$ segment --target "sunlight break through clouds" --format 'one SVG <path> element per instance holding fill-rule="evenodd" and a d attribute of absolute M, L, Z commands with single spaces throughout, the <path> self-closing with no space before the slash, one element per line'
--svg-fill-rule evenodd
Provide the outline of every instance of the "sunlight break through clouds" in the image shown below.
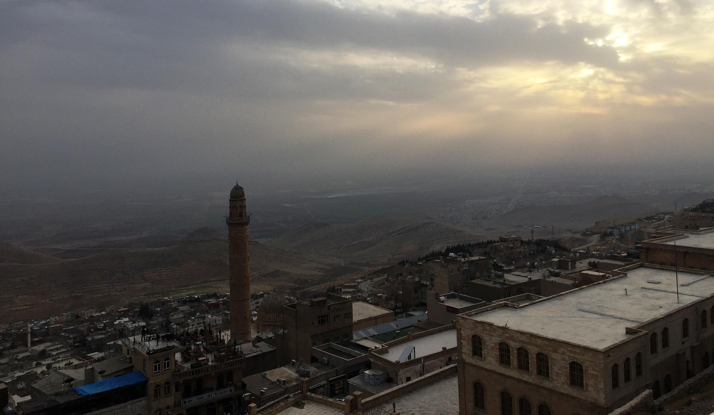
<path fill-rule="evenodd" d="M 0 163 L 8 176 L 41 175 L 83 178 L 89 171 L 167 174 L 182 169 L 280 176 L 331 174 L 336 168 L 351 172 L 419 171 L 425 166 L 467 171 L 475 165 L 534 164 L 562 160 L 592 163 L 634 161 L 649 163 L 673 153 L 684 160 L 706 160 L 714 155 L 712 135 L 714 104 L 714 2 L 702 0 L 643 1 L 639 0 L 576 1 L 558 0 L 411 1 L 333 0 L 227 1 L 44 1 L 0 1 L 0 132 L 11 151 L 0 154 Z M 45 165 L 45 170 L 30 172 L 29 164 Z M 612 146 L 631 148 L 637 152 L 613 151 Z"/>

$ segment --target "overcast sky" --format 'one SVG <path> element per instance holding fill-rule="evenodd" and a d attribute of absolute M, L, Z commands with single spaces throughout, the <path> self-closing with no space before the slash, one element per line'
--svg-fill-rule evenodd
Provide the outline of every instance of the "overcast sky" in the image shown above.
<path fill-rule="evenodd" d="M 714 161 L 714 3 L 710 0 L 486 0 L 474 2 L 455 0 L 404 0 L 148 1 L 144 0 L 70 1 L 0 0 L 0 180 L 80 182 L 89 178 L 112 180 L 194 174 L 269 180 L 372 175 L 433 174 L 508 167 L 584 163 L 590 166 L 630 163 L 642 165 L 705 163 Z"/>

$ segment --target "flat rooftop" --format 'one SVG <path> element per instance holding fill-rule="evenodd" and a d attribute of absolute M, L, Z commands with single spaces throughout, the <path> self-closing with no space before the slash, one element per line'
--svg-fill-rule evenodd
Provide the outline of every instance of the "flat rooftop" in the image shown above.
<path fill-rule="evenodd" d="M 459 413 L 458 400 L 458 383 L 457 376 L 454 375 L 400 396 L 393 401 L 398 412 L 402 414 L 409 414 L 450 415 Z M 392 413 L 392 403 L 391 401 L 378 407 L 383 413 Z"/>
<path fill-rule="evenodd" d="M 344 410 L 339 410 L 335 408 L 329 406 L 306 400 L 302 402 L 304 404 L 302 408 L 294 405 L 278 413 L 281 415 L 341 415 L 344 413 Z"/>
<path fill-rule="evenodd" d="M 704 248 L 705 249 L 714 249 L 714 232 L 707 232 L 709 233 L 693 234 L 688 234 L 684 235 L 684 238 L 676 239 L 669 241 L 663 243 L 669 245 L 674 245 L 675 241 L 678 247 Z"/>
<path fill-rule="evenodd" d="M 483 303 L 483 301 L 475 302 L 456 297 L 452 298 L 446 298 L 443 304 L 453 307 L 457 308 L 461 308 L 473 306 L 474 304 L 478 304 Z"/>
<path fill-rule="evenodd" d="M 596 349 L 604 349 L 627 338 L 626 329 L 663 316 L 681 307 L 714 294 L 714 277 L 707 275 L 679 272 L 680 303 L 677 303 L 675 275 L 674 271 L 644 267 L 640 267 L 627 272 L 626 276 L 613 279 L 518 308 L 503 307 L 470 316 L 473 320 L 485 322 L 523 332 L 527 332 Z"/>
<path fill-rule="evenodd" d="M 353 321 L 358 321 L 366 319 L 384 315 L 386 314 L 393 315 L 393 311 L 389 310 L 385 308 L 379 307 L 369 303 L 361 301 L 356 301 L 352 303 Z"/>
<path fill-rule="evenodd" d="M 456 347 L 457 344 L 456 329 L 451 329 L 445 331 L 436 333 L 399 344 L 390 346 L 388 352 L 380 356 L 392 362 L 398 360 L 405 349 L 412 346 L 415 348 L 416 359 L 442 351 L 442 346 L 448 349 Z"/>

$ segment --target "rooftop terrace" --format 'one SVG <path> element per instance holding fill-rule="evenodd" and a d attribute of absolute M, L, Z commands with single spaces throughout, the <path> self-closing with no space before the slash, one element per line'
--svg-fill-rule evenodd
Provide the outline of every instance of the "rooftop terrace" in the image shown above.
<path fill-rule="evenodd" d="M 526 305 L 520 308 L 502 307 L 469 316 L 473 320 L 485 322 L 515 330 L 531 333 L 596 349 L 604 349 L 628 338 L 626 327 L 637 327 L 643 323 L 660 317 L 700 299 L 714 295 L 714 278 L 708 275 L 679 272 L 679 300 L 677 304 L 675 277 L 675 271 L 644 267 L 640 267 L 627 272 L 626 276 L 609 280 Z"/>
<path fill-rule="evenodd" d="M 391 310 L 373 305 L 363 301 L 356 301 L 352 303 L 353 321 L 358 321 L 387 314 L 391 315 L 395 314 Z"/>
<path fill-rule="evenodd" d="M 390 346 L 388 352 L 379 356 L 393 362 L 397 360 L 404 361 L 402 355 L 404 351 L 413 347 L 415 354 L 414 358 L 419 358 L 442 351 L 442 347 L 449 349 L 457 346 L 456 328 L 444 331 L 438 332 L 430 335 L 414 339 L 398 344 Z"/>
<path fill-rule="evenodd" d="M 674 245 L 675 241 L 678 247 L 689 247 L 693 248 L 714 249 L 714 232 L 709 232 L 705 233 L 688 234 L 681 238 L 668 241 L 663 243 L 667 245 Z"/>

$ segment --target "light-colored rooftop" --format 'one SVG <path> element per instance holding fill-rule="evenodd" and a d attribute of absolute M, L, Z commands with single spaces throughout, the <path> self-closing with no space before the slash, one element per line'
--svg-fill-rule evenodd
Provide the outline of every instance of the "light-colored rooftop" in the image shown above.
<path fill-rule="evenodd" d="M 397 411 L 401 414 L 409 414 L 417 415 L 421 414 L 438 415 L 450 415 L 459 413 L 458 400 L 458 383 L 457 376 L 455 375 L 418 389 L 398 397 L 393 402 Z M 387 413 L 392 413 L 392 401 L 377 408 Z"/>
<path fill-rule="evenodd" d="M 664 243 L 668 245 L 672 245 L 676 242 L 677 246 L 680 247 L 703 248 L 708 249 L 714 249 L 714 232 L 707 232 L 709 233 L 693 234 L 688 234 L 683 238 L 666 242 Z"/>
<path fill-rule="evenodd" d="M 680 303 L 677 303 L 675 276 L 675 271 L 641 267 L 628 272 L 626 276 L 577 290 L 520 308 L 503 307 L 471 316 L 474 320 L 492 323 L 498 326 L 506 326 L 511 329 L 532 333 L 597 349 L 603 349 L 627 338 L 626 327 L 636 327 L 645 322 L 665 315 L 674 310 L 700 299 L 714 294 L 714 277 L 706 275 L 679 272 Z"/>
<path fill-rule="evenodd" d="M 304 408 L 299 408 L 295 406 L 292 406 L 278 413 L 281 415 L 336 415 L 345 413 L 343 410 L 339 410 L 335 408 L 310 401 L 304 400 Z"/>
<path fill-rule="evenodd" d="M 457 344 L 456 329 L 451 329 L 415 339 L 396 345 L 390 346 L 389 351 L 381 356 L 393 362 L 400 358 L 403 351 L 409 347 L 415 347 L 416 359 L 439 352 L 445 347 L 448 349 L 456 347 Z"/>
<path fill-rule="evenodd" d="M 445 305 L 457 308 L 463 308 L 472 306 L 475 304 L 479 304 L 479 302 L 474 302 L 470 301 L 460 298 L 455 297 L 451 298 L 447 297 L 444 302 Z M 482 300 L 481 303 L 483 302 Z"/>
<path fill-rule="evenodd" d="M 360 301 L 356 301 L 352 303 L 353 317 L 353 321 L 358 321 L 379 316 L 386 314 L 394 315 L 392 314 L 394 313 L 390 310 L 370 304 L 366 302 Z"/>

